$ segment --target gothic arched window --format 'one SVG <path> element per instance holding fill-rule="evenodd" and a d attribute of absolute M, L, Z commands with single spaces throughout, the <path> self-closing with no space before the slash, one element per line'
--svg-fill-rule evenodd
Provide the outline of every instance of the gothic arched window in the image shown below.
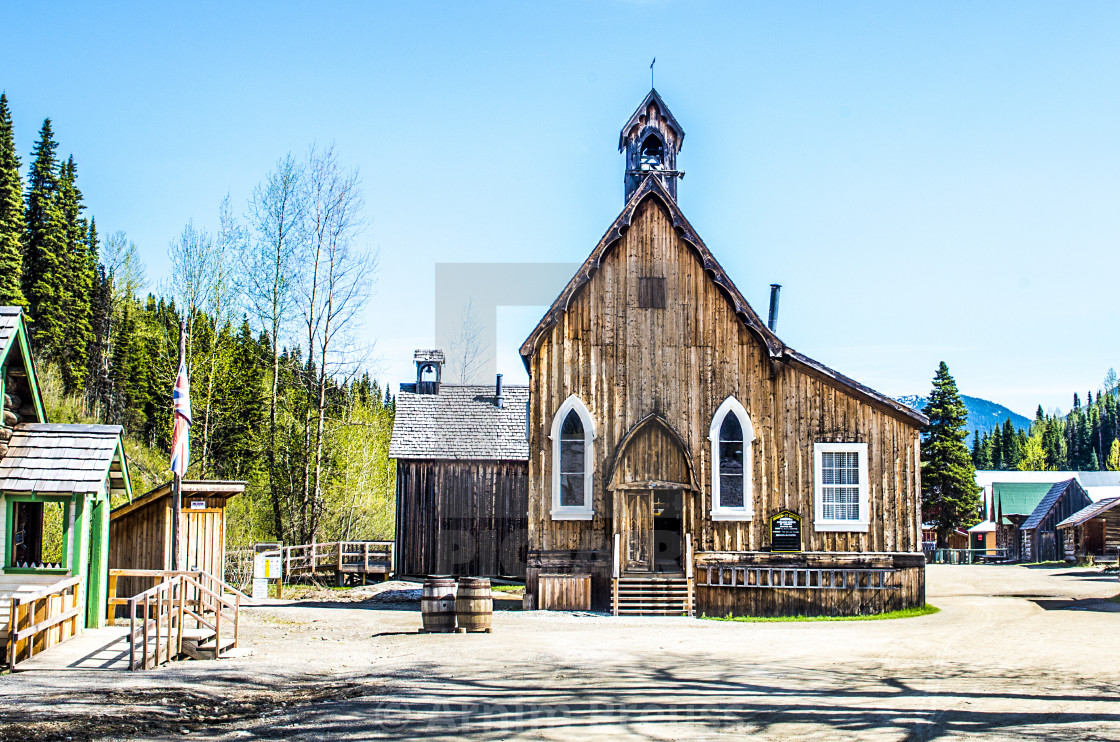
<path fill-rule="evenodd" d="M 572 394 L 561 406 L 554 417 L 551 434 L 552 444 L 552 518 L 585 520 L 593 516 L 593 452 L 594 428 L 592 419 L 587 409 L 579 398 Z"/>
<path fill-rule="evenodd" d="M 716 520 L 749 520 L 753 515 L 753 426 L 744 407 L 733 396 L 726 399 L 713 416 L 709 434 L 712 450 L 712 517 Z"/>

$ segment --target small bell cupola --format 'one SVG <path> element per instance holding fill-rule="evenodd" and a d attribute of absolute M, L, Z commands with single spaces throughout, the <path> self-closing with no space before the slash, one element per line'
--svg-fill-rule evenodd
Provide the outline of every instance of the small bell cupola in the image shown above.
<path fill-rule="evenodd" d="M 416 394 L 438 394 L 441 381 L 442 370 L 445 360 L 444 351 L 436 349 L 419 349 L 414 351 L 414 359 L 417 374 L 416 381 Z"/>
<path fill-rule="evenodd" d="M 652 89 L 620 132 L 619 151 L 625 153 L 625 198 L 627 202 L 648 175 L 656 173 L 675 201 L 677 197 L 677 180 L 684 177 L 684 172 L 677 169 L 676 159 L 683 142 L 684 132 L 657 91 Z"/>

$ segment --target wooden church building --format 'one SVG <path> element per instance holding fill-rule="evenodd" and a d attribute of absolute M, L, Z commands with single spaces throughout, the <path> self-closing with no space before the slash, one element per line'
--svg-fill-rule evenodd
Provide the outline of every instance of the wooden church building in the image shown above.
<path fill-rule="evenodd" d="M 527 593 L 540 599 L 544 584 L 590 585 L 590 607 L 622 613 L 847 614 L 885 611 L 924 604 L 924 559 L 921 548 L 919 433 L 924 416 L 788 347 L 748 303 L 677 205 L 678 158 L 685 132 L 655 89 L 648 94 L 620 132 L 619 148 L 625 155 L 624 208 L 519 350 L 530 376 L 527 430 Z"/>

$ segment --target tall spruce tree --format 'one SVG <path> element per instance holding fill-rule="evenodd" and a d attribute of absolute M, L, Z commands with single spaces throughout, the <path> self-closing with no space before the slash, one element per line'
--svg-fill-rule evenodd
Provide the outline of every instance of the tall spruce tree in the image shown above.
<path fill-rule="evenodd" d="M 22 179 L 20 172 L 21 161 L 16 150 L 12 120 L 5 93 L 0 93 L 0 305 L 27 307 L 27 301 L 22 290 L 23 263 L 25 228 Z"/>
<path fill-rule="evenodd" d="M 59 200 L 59 169 L 56 157 L 57 144 L 54 138 L 50 119 L 46 118 L 40 130 L 39 139 L 32 153 L 33 159 L 29 173 L 26 200 L 26 255 L 23 278 L 23 292 L 28 301 L 36 350 L 42 360 L 57 362 L 66 339 L 65 296 L 64 270 L 67 241 L 66 221 Z"/>
<path fill-rule="evenodd" d="M 965 440 L 967 436 L 967 409 L 946 364 L 942 360 L 933 380 L 933 388 L 923 412 L 930 420 L 923 432 L 921 449 L 923 521 L 934 523 L 939 547 L 944 547 L 954 529 L 969 526 L 977 522 L 980 507 L 979 488 L 975 482 L 975 471 Z"/>
<path fill-rule="evenodd" d="M 90 240 L 90 223 L 81 215 L 85 208 L 81 192 L 77 186 L 77 167 L 72 155 L 59 168 L 59 203 L 65 223 L 65 248 L 61 262 L 62 266 L 61 304 L 66 328 L 66 341 L 57 354 L 65 391 L 72 393 L 83 389 L 89 372 L 89 350 L 93 340 L 92 323 L 92 308 L 94 275 L 96 267 L 96 247 L 91 253 Z"/>

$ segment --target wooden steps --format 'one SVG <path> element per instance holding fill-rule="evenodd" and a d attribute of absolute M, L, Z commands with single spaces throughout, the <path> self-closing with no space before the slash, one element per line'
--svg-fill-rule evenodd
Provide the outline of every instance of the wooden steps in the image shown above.
<path fill-rule="evenodd" d="M 690 590 L 689 579 L 683 576 L 626 576 L 616 579 L 614 614 L 619 615 L 640 615 L 691 616 L 695 614 L 695 598 L 694 591 Z"/>

